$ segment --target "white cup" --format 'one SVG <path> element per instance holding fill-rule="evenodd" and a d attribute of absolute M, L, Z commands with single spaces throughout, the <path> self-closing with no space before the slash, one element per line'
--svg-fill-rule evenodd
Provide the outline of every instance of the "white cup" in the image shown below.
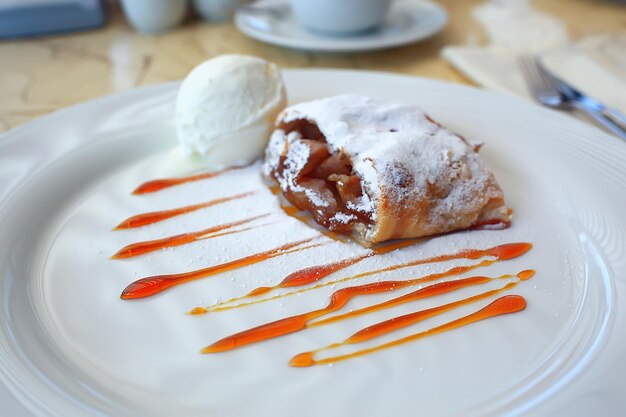
<path fill-rule="evenodd" d="M 241 0 L 192 0 L 196 11 L 204 20 L 216 22 L 227 21 L 231 19 L 238 6 L 244 2 Z"/>
<path fill-rule="evenodd" d="M 291 0 L 292 9 L 295 15 L 302 25 L 308 29 L 329 34 L 346 35 L 374 30 L 382 24 L 390 8 L 391 0 Z"/>
<path fill-rule="evenodd" d="M 173 28 L 179 25 L 184 17 L 187 9 L 187 0 L 122 0 L 122 6 L 125 14 L 133 27 L 139 32 L 152 33 L 159 33 Z"/>

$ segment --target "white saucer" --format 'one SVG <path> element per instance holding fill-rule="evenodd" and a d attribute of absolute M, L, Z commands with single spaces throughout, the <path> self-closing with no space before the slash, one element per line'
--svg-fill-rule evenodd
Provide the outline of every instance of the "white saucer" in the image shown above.
<path fill-rule="evenodd" d="M 395 0 L 385 22 L 382 27 L 374 32 L 360 35 L 340 37 L 327 36 L 313 33 L 302 27 L 286 5 L 286 12 L 277 16 L 270 14 L 265 15 L 258 12 L 252 12 L 244 9 L 237 12 L 235 16 L 235 23 L 238 29 L 248 36 L 267 43 L 301 50 L 335 52 L 363 51 L 389 48 L 409 44 L 429 37 L 441 30 L 447 24 L 447 13 L 442 7 L 429 1 L 421 0 Z M 280 3 L 270 0 L 261 0 L 254 7 L 276 7 Z"/>

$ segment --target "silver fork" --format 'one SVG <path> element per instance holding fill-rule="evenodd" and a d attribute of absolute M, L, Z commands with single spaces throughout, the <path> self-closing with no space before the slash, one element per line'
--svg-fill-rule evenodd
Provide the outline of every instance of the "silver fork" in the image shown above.
<path fill-rule="evenodd" d="M 532 56 L 522 56 L 520 59 L 520 65 L 527 82 L 529 88 L 536 99 L 541 103 L 549 107 L 568 110 L 576 110 L 585 114 L 602 127 L 622 139 L 626 140 L 626 132 L 618 125 L 608 118 L 597 109 L 590 108 L 579 101 L 569 97 L 561 91 L 552 76 L 548 74 L 536 57 Z"/>

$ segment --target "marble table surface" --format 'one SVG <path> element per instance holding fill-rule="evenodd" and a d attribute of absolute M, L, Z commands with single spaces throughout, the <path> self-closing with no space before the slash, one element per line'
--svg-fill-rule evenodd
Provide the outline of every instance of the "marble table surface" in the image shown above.
<path fill-rule="evenodd" d="M 91 31 L 19 40 L 0 41 L 0 132 L 6 131 L 45 114 L 89 99 L 146 85 L 183 78 L 195 65 L 211 57 L 225 53 L 240 53 L 257 55 L 275 62 L 285 68 L 322 67 L 376 70 L 415 75 L 460 83 L 472 84 L 440 56 L 440 50 L 447 45 L 478 45 L 486 43 L 482 27 L 472 18 L 472 9 L 485 2 L 480 0 L 439 0 L 440 4 L 448 11 L 450 18 L 448 26 L 434 37 L 416 44 L 383 51 L 352 54 L 331 54 L 300 52 L 264 44 L 243 36 L 231 23 L 211 24 L 189 17 L 183 26 L 161 35 L 145 35 L 134 32 L 125 19 L 117 2 L 108 2 L 108 23 L 102 28 Z M 539 11 L 556 17 L 565 24 L 572 39 L 598 33 L 626 33 L 626 2 L 617 0 L 537 0 L 533 4 Z"/>

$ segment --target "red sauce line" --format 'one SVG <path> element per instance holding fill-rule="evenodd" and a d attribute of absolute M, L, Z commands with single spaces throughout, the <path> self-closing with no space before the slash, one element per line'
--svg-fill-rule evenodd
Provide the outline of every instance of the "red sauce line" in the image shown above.
<path fill-rule="evenodd" d="M 194 205 L 186 206 L 168 210 L 145 213 L 133 216 L 125 220 L 113 229 L 115 230 L 135 228 L 159 222 L 177 216 L 195 211 L 201 209 L 239 199 L 247 197 L 255 193 L 254 191 L 222 198 L 221 198 Z"/>
<path fill-rule="evenodd" d="M 441 262 L 457 259 L 479 259 L 486 256 L 493 256 L 500 260 L 505 260 L 517 257 L 531 249 L 531 245 L 526 243 L 512 243 L 498 246 L 482 250 L 468 250 L 453 254 L 441 255 L 400 264 L 358 274 L 353 277 L 362 277 L 398 269 L 425 264 Z M 331 271 L 323 277 L 368 257 L 386 253 L 396 249 L 414 244 L 414 241 L 402 241 L 376 249 L 374 253 L 371 253 L 358 258 L 353 258 L 332 264 L 313 267 L 294 272 L 285 278 L 278 287 L 291 287 L 304 285 L 319 281 L 318 277 L 324 273 L 322 272 Z M 346 262 L 344 267 L 342 262 Z M 290 285 L 284 285 L 285 282 Z"/>
<path fill-rule="evenodd" d="M 282 205 L 280 207 L 284 212 L 287 215 L 303 222 L 306 222 L 307 218 L 308 218 L 306 214 L 298 214 L 302 211 L 294 206 Z"/>
<path fill-rule="evenodd" d="M 342 345 L 359 343 L 373 339 L 384 335 L 396 330 L 404 328 L 440 314 L 447 312 L 464 305 L 490 297 L 498 293 L 512 288 L 517 283 L 509 283 L 501 288 L 484 292 L 480 294 L 457 301 L 433 308 L 419 311 L 401 316 L 395 317 L 389 320 L 375 324 L 357 332 L 340 344 Z"/>
<path fill-rule="evenodd" d="M 135 299 L 148 297 L 154 295 L 174 286 L 187 282 L 216 275 L 220 273 L 236 269 L 258 263 L 273 258 L 298 251 L 321 245 L 320 244 L 301 246 L 317 238 L 315 237 L 286 244 L 270 250 L 251 255 L 225 263 L 201 269 L 183 273 L 153 276 L 140 279 L 132 283 L 125 288 L 121 295 L 121 299 Z"/>
<path fill-rule="evenodd" d="M 368 327 L 354 334 L 344 341 L 343 344 L 347 344 L 358 343 L 369 340 L 408 326 L 459 307 L 484 299 L 488 298 L 499 293 L 513 288 L 518 284 L 534 275 L 534 271 L 530 270 L 520 272 L 517 276 L 518 281 L 510 282 L 500 288 L 487 291 L 477 295 L 436 307 L 397 317 Z M 439 284 L 431 285 L 432 290 L 422 298 L 439 295 L 452 291 L 456 288 L 447 288 L 443 286 L 440 288 L 436 288 Z M 461 288 L 466 286 L 485 283 L 494 280 L 491 278 L 487 278 L 488 281 L 469 283 L 456 287 Z M 397 300 L 404 302 L 413 301 L 420 298 L 408 297 L 407 300 L 400 296 Z M 386 308 L 400 304 L 398 303 L 381 303 Z M 359 310 L 359 314 L 368 313 L 371 309 L 368 308 Z M 460 282 L 470 280 L 466 279 L 452 282 Z M 499 279 L 507 278 L 509 276 L 503 276 Z M 313 324 L 322 324 L 322 322 L 317 322 Z M 335 320 L 324 323 L 325 324 L 332 322 Z M 352 317 L 347 315 L 344 318 Z"/>
<path fill-rule="evenodd" d="M 339 310 L 347 304 L 349 300 L 358 296 L 382 293 L 412 286 L 464 273 L 481 266 L 488 265 L 496 261 L 485 261 L 471 266 L 457 266 L 440 273 L 436 273 L 413 279 L 407 280 L 382 281 L 344 288 L 331 293 L 330 302 L 326 307 L 259 326 L 224 338 L 203 349 L 201 353 L 215 353 L 229 350 L 249 344 L 259 342 L 282 335 L 305 329 L 308 321 Z M 497 260 L 510 259 L 512 255 L 525 253 L 516 244 L 506 245 L 506 251 L 500 246 L 493 248 L 489 255 L 495 256 Z M 528 244 L 521 243 L 520 246 L 524 247 Z M 277 329 L 286 332 L 280 334 Z"/>
<path fill-rule="evenodd" d="M 476 250 L 466 250 L 453 254 L 446 254 L 390 266 L 357 274 L 321 284 L 295 292 L 287 293 L 246 303 L 227 305 L 231 303 L 247 298 L 266 294 L 275 289 L 286 287 L 283 282 L 287 281 L 288 285 L 292 280 L 299 285 L 304 285 L 318 281 L 332 273 L 342 269 L 340 262 L 350 261 L 346 260 L 333 264 L 329 264 L 327 270 L 323 265 L 294 272 L 288 276 L 277 286 L 269 287 L 259 287 L 244 296 L 231 299 L 224 302 L 207 308 L 197 307 L 192 310 L 192 314 L 202 314 L 212 311 L 220 311 L 243 307 L 293 295 L 299 293 L 321 287 L 376 274 L 419 265 L 447 261 L 457 259 L 479 259 L 486 256 L 493 256 L 498 261 L 508 260 L 522 255 L 532 248 L 531 243 L 522 243 L 505 244 L 486 249 Z M 378 253 L 385 253 L 398 248 L 398 245 L 408 245 L 414 243 L 410 241 L 401 241 L 378 249 Z M 479 266 L 486 266 L 482 262 Z"/>
<path fill-rule="evenodd" d="M 251 165 L 246 165 L 244 166 L 235 166 L 226 168 L 222 170 L 194 175 L 185 177 L 175 178 L 159 179 L 146 182 L 142 184 L 133 191 L 132 194 L 137 195 L 151 193 L 174 186 L 186 183 L 200 180 L 213 178 L 230 171 L 246 168 Z"/>
<path fill-rule="evenodd" d="M 375 294 L 394 290 L 417 284 L 417 279 L 407 281 L 384 281 L 341 289 L 332 293 L 330 302 L 326 307 L 259 326 L 224 338 L 203 349 L 201 353 L 216 353 L 244 346 L 253 343 L 257 343 L 272 338 L 303 330 L 308 327 L 308 322 L 313 319 L 337 311 L 346 305 L 349 300 L 360 295 Z M 459 274 L 467 271 L 469 267 L 456 267 L 434 277 L 430 275 L 420 278 L 420 283 L 423 278 L 429 280 Z"/>
<path fill-rule="evenodd" d="M 281 281 L 275 288 L 285 288 L 302 286 L 316 282 L 335 272 L 346 268 L 349 266 L 359 262 L 364 259 L 371 256 L 370 254 L 369 254 L 347 259 L 337 262 L 324 265 L 320 265 L 302 269 L 290 274 Z"/>
<path fill-rule="evenodd" d="M 249 223 L 260 218 L 267 217 L 269 213 L 261 215 L 238 221 L 219 225 L 198 231 L 176 235 L 154 240 L 133 243 L 122 248 L 111 257 L 113 259 L 123 259 L 137 256 L 166 248 L 178 246 L 196 241 L 225 235 L 216 233 L 244 224 Z M 238 230 L 241 231 L 249 230 L 250 228 Z"/>
<path fill-rule="evenodd" d="M 260 287 L 256 288 L 244 296 L 237 299 L 241 299 L 262 295 L 277 289 L 303 286 L 317 282 L 330 275 L 357 263 L 367 258 L 387 253 L 397 249 L 406 247 L 414 244 L 418 239 L 410 239 L 381 246 L 366 254 L 332 263 L 303 268 L 288 275 L 277 285 L 270 287 Z"/>
<path fill-rule="evenodd" d="M 289 205 L 280 205 L 281 209 L 283 210 L 285 214 L 301 222 L 314 229 L 325 236 L 333 240 L 344 243 L 350 240 L 347 236 L 329 230 L 321 226 L 314 222 L 309 214 L 305 211 L 299 209 L 299 208 Z M 271 189 L 273 193 L 274 193 L 274 189 Z"/>
<path fill-rule="evenodd" d="M 324 325 L 354 317 L 383 309 L 392 307 L 406 303 L 447 293 L 470 286 L 484 284 L 492 281 L 493 278 L 482 276 L 475 276 L 468 278 L 443 282 L 431 285 L 417 290 L 405 295 L 380 303 L 356 310 L 317 321 L 309 324 L 309 327 Z M 508 275 L 500 278 L 510 278 Z"/>
<path fill-rule="evenodd" d="M 367 257 L 372 256 L 370 254 L 347 259 L 333 263 L 305 268 L 294 272 L 285 277 L 279 284 L 271 287 L 257 287 L 243 297 L 237 298 L 238 300 L 246 298 L 258 296 L 266 294 L 276 289 L 301 286 L 318 281 L 333 273 L 359 262 Z M 201 310 L 196 310 L 196 314 L 200 311 Z"/>
<path fill-rule="evenodd" d="M 477 276 L 432 284 L 409 293 L 380 303 L 320 320 L 315 320 L 340 310 L 356 297 L 393 291 L 465 273 L 473 269 L 521 256 L 533 246 L 528 243 L 512 243 L 481 250 L 470 249 L 454 254 L 442 255 L 387 267 L 316 285 L 312 287 L 252 302 L 257 303 L 348 280 L 417 265 L 460 259 L 478 260 L 484 257 L 493 257 L 471 265 L 456 266 L 445 271 L 407 280 L 382 281 L 348 287 L 332 292 L 329 303 L 325 307 L 265 324 L 224 338 L 203 349 L 201 353 L 215 353 L 225 351 L 314 327 L 332 323 L 407 303 L 449 293 L 460 289 L 512 277 L 507 275 L 496 278 Z M 531 277 L 535 271 L 528 270 L 517 273 L 517 281 L 512 281 L 498 288 L 456 301 L 396 317 L 364 328 L 343 341 L 319 349 L 294 356 L 290 362 L 291 366 L 302 367 L 336 362 L 375 352 L 471 324 L 484 319 L 520 311 L 527 307 L 524 298 L 516 295 L 500 297 L 485 307 L 473 313 L 428 330 L 372 347 L 337 356 L 315 359 L 316 353 L 373 339 L 470 303 L 485 299 L 515 287 L 518 283 Z M 322 245 L 325 243 L 311 244 L 315 237 L 282 245 L 276 248 L 217 265 L 183 273 L 152 276 L 140 279 L 127 286 L 121 294 L 121 299 L 135 299 L 148 297 L 180 284 L 258 263 L 272 258 Z M 259 287 L 242 297 L 229 300 L 225 304 L 244 298 L 262 295 L 280 288 L 301 287 L 316 283 L 332 274 L 368 258 L 411 245 L 423 239 L 413 239 L 379 246 L 366 254 L 323 265 L 308 267 L 289 274 L 277 286 Z M 161 249 L 187 244 L 195 241 L 240 232 L 254 227 L 230 230 L 270 214 L 259 216 L 211 227 L 206 229 L 128 245 L 113 255 L 113 259 L 129 258 Z M 129 229 L 151 224 L 204 208 L 253 195 L 254 191 L 184 207 L 136 215 L 120 223 L 115 229 Z M 189 182 L 212 178 L 229 171 L 245 167 L 230 167 L 220 171 L 179 178 L 161 179 L 146 182 L 134 190 L 132 194 L 146 194 Z M 286 214 L 308 224 L 309 216 L 303 215 L 295 207 L 281 206 Z M 486 221 L 471 229 L 487 229 L 508 227 L 509 223 Z M 321 231 L 324 236 L 343 241 L 343 237 L 333 232 Z M 199 307 L 191 311 L 193 315 L 209 311 Z M 246 304 L 212 308 L 216 310 L 240 307 Z"/>
<path fill-rule="evenodd" d="M 501 315 L 514 313 L 524 310 L 526 306 L 526 302 L 524 298 L 518 295 L 508 295 L 497 299 L 485 307 L 475 312 L 431 329 L 408 336 L 386 343 L 366 349 L 360 350 L 347 354 L 315 360 L 314 355 L 316 351 L 302 353 L 292 358 L 289 364 L 295 367 L 306 367 L 314 365 L 333 363 L 379 351 L 455 329 L 489 318 Z M 340 344 L 330 346 L 330 348 L 342 345 Z"/>

